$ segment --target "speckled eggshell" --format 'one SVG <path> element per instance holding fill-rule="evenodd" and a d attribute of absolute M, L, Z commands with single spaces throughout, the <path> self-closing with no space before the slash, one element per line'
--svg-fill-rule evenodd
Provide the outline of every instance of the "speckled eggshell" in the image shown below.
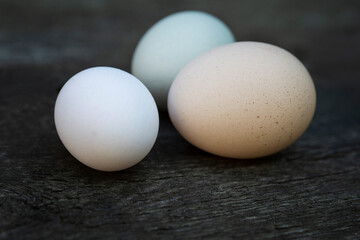
<path fill-rule="evenodd" d="M 172 123 L 183 137 L 191 143 L 201 149 L 219 156 L 234 158 L 256 158 L 266 156 L 277 152 L 287 147 L 299 138 L 307 128 L 311 121 L 315 110 L 316 100 L 316 94 L 313 82 L 307 70 L 299 60 L 284 49 L 268 44 L 256 42 L 238 42 L 216 48 L 205 53 L 190 62 L 176 77 L 170 89 L 168 100 L 168 110 Z"/>

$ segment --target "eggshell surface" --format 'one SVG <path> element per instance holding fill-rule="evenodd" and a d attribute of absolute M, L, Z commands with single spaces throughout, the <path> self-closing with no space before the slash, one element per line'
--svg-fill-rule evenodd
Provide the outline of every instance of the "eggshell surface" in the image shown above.
<path fill-rule="evenodd" d="M 316 100 L 315 88 L 311 77 L 306 69 L 298 59 L 284 49 L 268 44 L 256 42 L 238 42 L 216 48 L 205 53 L 191 61 L 177 76 L 170 89 L 168 100 L 168 110 L 172 123 L 183 137 L 198 148 L 216 155 L 232 158 L 254 158 L 263 157 L 277 152 L 287 147 L 299 138 L 307 128 L 311 121 L 315 110 Z"/>
<path fill-rule="evenodd" d="M 58 95 L 55 106 L 55 123 L 58 134 L 62 142 L 70 153 L 81 162 L 94 169 L 106 171 L 115 171 L 125 169 L 134 165 L 143 159 L 149 152 L 153 146 L 158 133 L 159 119 L 157 108 L 155 102 L 150 93 L 140 81 L 130 74 L 119 69 L 107 67 L 94 67 L 80 72 L 67 81 Z"/>
<path fill-rule="evenodd" d="M 131 72 L 145 84 L 154 97 L 157 104 L 160 109 L 166 110 L 167 97 L 169 89 L 177 73 L 192 59 L 206 51 L 219 46 L 234 42 L 234 36 L 228 27 L 221 21 L 217 18 L 207 13 L 196 11 L 185 11 L 173 14 L 164 18 L 151 27 L 144 35 L 139 42 L 135 50 L 132 60 L 132 68 Z"/>

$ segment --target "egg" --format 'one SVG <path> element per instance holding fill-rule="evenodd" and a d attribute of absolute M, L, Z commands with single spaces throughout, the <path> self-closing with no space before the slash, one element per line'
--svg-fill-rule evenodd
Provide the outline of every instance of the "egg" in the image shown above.
<path fill-rule="evenodd" d="M 234 36 L 228 27 L 221 21 L 217 18 L 207 13 L 196 11 L 186 11 L 173 14 L 164 18 L 151 27 L 144 35 L 139 42 L 133 55 L 131 67 L 131 73 L 142 81 L 150 91 L 154 97 L 159 109 L 166 110 L 167 97 L 169 89 L 177 73 L 192 59 L 206 51 L 219 46 L 234 42 Z"/>
<path fill-rule="evenodd" d="M 155 142 L 158 133 L 159 123 L 159 116 L 155 101 L 149 91 L 137 78 L 126 72 L 119 69 L 108 67 L 93 67 L 80 72 L 67 81 L 61 90 L 56 100 L 54 115 L 56 128 L 59 136 L 66 149 L 77 159 L 84 164 L 95 169 L 105 171 L 115 171 L 128 168 L 139 162 L 149 153 Z"/>
<path fill-rule="evenodd" d="M 237 42 L 210 50 L 196 58 L 184 67 L 176 77 L 171 87 L 168 98 L 168 112 L 174 126 L 185 139 L 200 149 L 219 156 L 244 159 L 264 157 L 282 150 L 294 142 L 304 133 L 311 121 L 314 114 L 316 102 L 316 94 L 313 81 L 307 70 L 299 60 L 287 51 L 274 45 L 257 42 Z"/>

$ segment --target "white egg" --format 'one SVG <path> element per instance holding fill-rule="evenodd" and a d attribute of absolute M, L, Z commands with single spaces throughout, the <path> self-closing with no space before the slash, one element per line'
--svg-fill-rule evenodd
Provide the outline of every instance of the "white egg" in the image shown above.
<path fill-rule="evenodd" d="M 229 28 L 221 21 L 217 18 L 207 13 L 196 11 L 186 11 L 173 14 L 164 18 L 151 27 L 142 38 L 136 48 L 132 60 L 132 68 L 131 72 L 143 82 L 148 87 L 160 109 L 166 110 L 167 97 L 170 86 L 178 72 L 190 61 L 195 57 L 212 48 L 233 42 L 235 40 L 233 35 Z"/>
<path fill-rule="evenodd" d="M 82 71 L 71 78 L 62 88 L 57 98 L 55 106 L 55 123 L 58 134 L 62 142 L 70 153 L 82 163 L 94 169 L 106 171 L 115 171 L 128 168 L 139 162 L 149 153 L 155 142 L 158 133 L 159 121 L 158 111 L 153 97 L 144 85 L 136 78 L 130 74 L 119 69 L 108 67 L 94 67 Z"/>

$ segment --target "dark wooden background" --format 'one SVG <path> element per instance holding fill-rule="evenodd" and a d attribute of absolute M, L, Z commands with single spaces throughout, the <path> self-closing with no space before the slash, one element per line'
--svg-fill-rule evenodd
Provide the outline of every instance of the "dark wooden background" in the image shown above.
<path fill-rule="evenodd" d="M 352 1 L 217 1 L 149 1 L 53 0 L 0 0 L 0 239 L 177 239 L 200 238 L 281 239 L 360 239 L 360 1 Z M 189 9 L 202 10 L 216 15 L 229 25 L 238 40 L 251 40 L 269 42 L 287 49 L 300 58 L 312 74 L 318 92 L 318 102 L 315 117 L 306 133 L 295 144 L 278 154 L 258 160 L 230 160 L 210 155 L 190 145 L 173 128 L 166 113 L 161 113 L 161 125 L 158 139 L 151 153 L 139 164 L 125 171 L 110 173 L 95 171 L 83 165 L 72 157 L 61 144 L 54 127 L 53 114 L 54 103 L 60 87 L 74 74 L 85 68 L 100 65 L 113 66 L 129 71 L 132 53 L 140 37 L 154 22 L 171 13 Z"/>

